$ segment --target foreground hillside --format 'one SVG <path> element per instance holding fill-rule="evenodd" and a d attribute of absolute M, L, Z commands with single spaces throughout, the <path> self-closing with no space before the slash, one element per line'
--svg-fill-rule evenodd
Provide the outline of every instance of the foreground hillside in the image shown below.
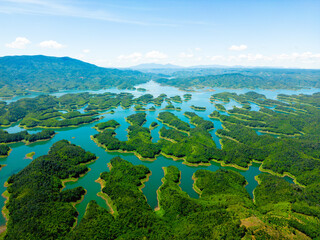
<path fill-rule="evenodd" d="M 74 59 L 67 57 L 60 58 L 39 55 L 35 56 L 9 56 L 0 58 L 0 97 L 7 97 L 26 94 L 29 91 L 53 92 L 64 89 L 99 89 L 112 87 L 127 88 L 131 88 L 136 84 L 142 83 L 147 81 L 151 78 L 146 74 L 136 71 L 105 68 L 100 67 Z"/>

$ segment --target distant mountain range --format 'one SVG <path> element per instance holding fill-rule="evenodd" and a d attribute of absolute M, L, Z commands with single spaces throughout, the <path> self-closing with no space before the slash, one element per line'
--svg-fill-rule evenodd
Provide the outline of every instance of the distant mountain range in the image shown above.
<path fill-rule="evenodd" d="M 30 91 L 52 92 L 65 89 L 98 89 L 114 87 L 118 87 L 123 89 L 130 88 L 137 84 L 146 82 L 150 80 L 152 75 L 132 70 L 123 70 L 108 68 L 104 68 L 75 59 L 67 57 L 52 57 L 40 55 L 34 56 L 12 56 L 0 57 L 0 96 L 4 97 L 9 97 L 15 95 L 22 95 Z"/>
<path fill-rule="evenodd" d="M 229 67 L 217 65 L 185 67 L 169 64 L 156 64 L 154 63 L 142 64 L 125 69 L 105 68 L 67 57 L 52 57 L 40 55 L 34 56 L 12 56 L 0 57 L 0 97 L 11 97 L 17 95 L 25 95 L 31 91 L 48 92 L 55 92 L 60 90 L 73 89 L 89 90 L 90 89 L 104 89 L 112 87 L 116 87 L 120 89 L 131 89 L 136 85 L 152 80 L 156 81 L 162 84 L 179 87 L 185 89 L 204 87 L 248 88 L 276 88 L 295 89 L 305 87 L 320 87 L 320 70 L 268 68 L 248 68 L 239 66 Z"/>
<path fill-rule="evenodd" d="M 166 64 L 148 63 L 143 63 L 145 64 L 141 64 L 129 67 L 127 69 L 143 70 L 152 69 L 203 69 L 218 68 L 227 69 L 250 68 L 273 68 L 271 67 L 249 67 L 238 65 L 231 66 L 221 65 L 198 65 L 190 66 L 186 67 L 177 65 L 170 64 Z M 277 67 L 277 69 L 280 68 L 282 67 Z"/>
<path fill-rule="evenodd" d="M 175 69 L 184 68 L 184 67 L 176 65 L 170 64 L 165 64 L 149 63 L 144 63 L 146 64 L 141 64 L 127 68 L 130 69 L 140 70 L 143 69 Z"/>

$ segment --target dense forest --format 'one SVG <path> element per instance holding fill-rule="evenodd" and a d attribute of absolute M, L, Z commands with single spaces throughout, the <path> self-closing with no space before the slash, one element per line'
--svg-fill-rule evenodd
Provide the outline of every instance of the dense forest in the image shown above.
<path fill-rule="evenodd" d="M 97 66 L 67 57 L 60 58 L 39 55 L 35 56 L 8 56 L 0 58 L 0 97 L 10 97 L 16 95 L 25 95 L 30 91 L 55 92 L 59 90 L 72 89 L 98 89 L 116 87 L 124 89 L 133 88 L 134 85 L 148 81 L 152 75 L 130 70 L 122 70 L 98 67 Z"/>
<path fill-rule="evenodd" d="M 56 133 L 52 130 L 45 129 L 40 132 L 32 134 L 29 134 L 28 131 L 23 131 L 16 133 L 8 133 L 7 131 L 0 129 L 0 143 L 7 143 L 5 144 L 12 143 L 20 142 L 22 141 L 28 144 L 28 143 L 32 143 L 38 141 L 51 139 L 55 134 Z"/>
<path fill-rule="evenodd" d="M 5 239 L 60 239 L 67 235 L 74 226 L 78 214 L 72 203 L 79 201 L 86 192 L 84 188 L 80 187 L 73 189 L 61 191 L 63 187 L 63 181 L 73 178 L 77 178 L 88 171 L 87 163 L 96 159 L 94 154 L 85 151 L 81 148 L 70 143 L 65 140 L 53 144 L 47 156 L 42 156 L 34 160 L 24 169 L 18 173 L 11 176 L 7 181 L 8 189 L 9 199 L 5 207 L 9 210 L 9 220 L 7 223 L 7 230 Z"/>
<path fill-rule="evenodd" d="M 112 158 L 109 164 L 110 171 L 102 172 L 99 179 L 102 189 L 100 194 L 107 202 L 110 209 L 101 208 L 94 200 L 88 204 L 84 217 L 78 225 L 73 228 L 77 214 L 71 203 L 79 201 L 86 191 L 81 187 L 69 190 L 59 191 L 62 187 L 61 180 L 70 177 L 77 177 L 81 174 L 86 172 L 87 167 L 83 163 L 93 160 L 95 156 L 65 141 L 60 141 L 53 145 L 48 155 L 37 158 L 28 166 L 17 174 L 8 179 L 9 200 L 6 206 L 10 213 L 7 231 L 4 239 L 145 239 L 309 239 L 319 237 L 320 218 L 319 195 L 314 189 L 304 188 L 291 184 L 280 178 L 269 174 L 262 174 L 258 176 L 259 186 L 256 188 L 254 202 L 245 189 L 246 179 L 237 172 L 221 169 L 215 172 L 204 170 L 198 170 L 193 174 L 194 188 L 199 193 L 199 199 L 192 198 L 179 187 L 181 174 L 177 167 L 171 166 L 163 168 L 164 172 L 162 183 L 157 192 L 158 200 L 158 207 L 154 210 L 149 206 L 141 189 L 151 173 L 147 167 L 142 165 L 134 165 L 118 157 Z M 50 168 L 60 165 L 59 170 L 54 171 Z M 74 155 L 70 155 L 71 148 Z M 60 162 L 61 157 L 66 160 Z"/>

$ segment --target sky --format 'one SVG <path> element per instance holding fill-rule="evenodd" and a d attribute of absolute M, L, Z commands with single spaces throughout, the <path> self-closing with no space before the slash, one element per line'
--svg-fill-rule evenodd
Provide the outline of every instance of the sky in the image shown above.
<path fill-rule="evenodd" d="M 105 67 L 127 67 L 145 63 L 173 64 L 183 66 L 208 65 L 285 67 L 290 68 L 313 68 L 320 69 L 320 0 L 157 0 L 48 0 L 0 0 L 0 56 L 15 55 L 32 55 L 67 56 Z"/>

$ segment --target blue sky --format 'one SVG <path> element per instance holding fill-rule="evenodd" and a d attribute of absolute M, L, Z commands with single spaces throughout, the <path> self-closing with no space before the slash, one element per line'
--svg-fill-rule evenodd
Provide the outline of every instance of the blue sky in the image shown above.
<path fill-rule="evenodd" d="M 320 1 L 316 0 L 212 0 L 164 0 L 160 1 L 146 0 L 119 0 L 113 1 L 103 0 L 0 0 L 0 19 L 1 25 L 0 56 L 11 55 L 28 55 L 41 54 L 53 56 L 69 56 L 102 66 L 109 67 L 125 67 L 149 62 L 178 64 L 183 66 L 220 64 L 222 65 L 265 66 L 309 68 L 320 68 Z"/>

